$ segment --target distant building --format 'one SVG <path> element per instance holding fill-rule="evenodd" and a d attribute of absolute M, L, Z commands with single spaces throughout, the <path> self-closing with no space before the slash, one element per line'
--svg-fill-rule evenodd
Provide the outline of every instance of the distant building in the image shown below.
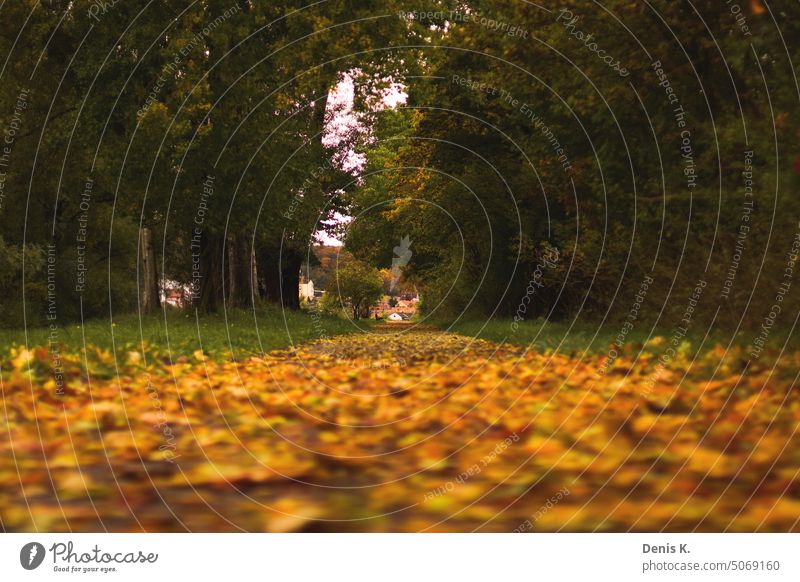
<path fill-rule="evenodd" d="M 183 308 L 189 304 L 192 299 L 192 287 L 189 285 L 185 285 L 173 280 L 162 280 L 160 283 L 160 297 L 162 305 L 178 308 Z"/>
<path fill-rule="evenodd" d="M 309 280 L 306 284 L 302 279 L 299 285 L 299 299 L 310 302 L 314 300 L 315 296 L 315 292 L 314 287 L 313 280 Z"/>

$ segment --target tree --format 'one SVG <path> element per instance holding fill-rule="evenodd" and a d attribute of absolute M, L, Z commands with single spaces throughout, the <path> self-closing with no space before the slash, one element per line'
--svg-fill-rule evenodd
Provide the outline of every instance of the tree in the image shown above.
<path fill-rule="evenodd" d="M 383 296 L 383 281 L 378 270 L 364 262 L 353 259 L 340 263 L 335 275 L 328 284 L 326 294 L 333 298 L 342 306 L 348 305 L 355 320 L 363 316 L 368 316 L 370 306 Z"/>
<path fill-rule="evenodd" d="M 461 17 L 436 26 L 428 19 L 410 19 L 411 29 L 430 43 L 418 49 L 423 81 L 408 83 L 408 108 L 380 113 L 374 142 L 364 145 L 369 164 L 361 187 L 351 195 L 351 214 L 359 217 L 350 228 L 345 246 L 360 259 L 389 268 L 392 246 L 405 235 L 414 240 L 414 255 L 403 274 L 421 290 L 426 307 L 441 305 L 452 316 L 467 309 L 481 315 L 513 315 L 534 279 L 539 283 L 528 316 L 624 316 L 643 279 L 652 275 L 657 279 L 646 299 L 666 309 L 646 312 L 675 321 L 686 308 L 676 297 L 690 296 L 700 274 L 716 288 L 698 309 L 714 317 L 717 294 L 732 264 L 737 266 L 736 284 L 717 320 L 736 324 L 755 296 L 750 280 L 769 292 L 787 263 L 784 250 L 794 234 L 800 203 L 790 192 L 799 182 L 785 158 L 795 154 L 800 118 L 791 114 L 798 97 L 792 64 L 800 56 L 797 45 L 787 49 L 782 42 L 799 28 L 795 17 L 775 25 L 757 0 L 749 4 L 746 18 L 754 36 L 745 35 L 735 20 L 711 1 L 667 3 L 659 8 L 617 0 L 594 6 L 575 0 L 562 2 L 554 12 L 527 3 L 466 0 L 453 9 L 462 16 L 480 14 L 483 22 L 510 23 L 530 36 L 524 39 Z M 761 175 L 766 182 L 750 217 L 744 200 L 742 175 L 748 150 L 755 152 L 750 173 Z M 549 248 L 558 249 L 559 261 L 537 274 Z M 747 251 L 737 250 L 737 238 L 745 228 Z M 614 59 L 624 59 L 625 77 L 615 70 Z M 682 26 L 678 45 L 674 34 L 675 22 Z"/>

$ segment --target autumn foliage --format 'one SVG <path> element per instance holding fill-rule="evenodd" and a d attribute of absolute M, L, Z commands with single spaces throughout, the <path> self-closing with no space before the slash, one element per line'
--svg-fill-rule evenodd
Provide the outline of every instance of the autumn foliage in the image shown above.
<path fill-rule="evenodd" d="M 659 340 L 608 363 L 601 357 L 542 353 L 404 325 L 312 343 L 239 362 L 214 360 L 199 352 L 173 360 L 151 348 L 119 358 L 100 350 L 63 355 L 63 386 L 54 381 L 47 349 L 16 350 L 2 365 L 2 424 L 8 432 L 0 442 L 0 516 L 6 531 L 654 531 L 797 531 L 800 506 L 798 429 L 800 413 L 794 387 L 800 354 L 766 353 L 749 364 L 742 350 L 717 348 L 698 355 L 684 349 L 659 368 Z"/>

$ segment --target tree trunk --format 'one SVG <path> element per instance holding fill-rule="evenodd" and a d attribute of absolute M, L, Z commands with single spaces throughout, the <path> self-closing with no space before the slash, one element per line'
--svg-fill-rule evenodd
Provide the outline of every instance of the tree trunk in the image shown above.
<path fill-rule="evenodd" d="M 223 297 L 222 293 L 224 281 L 223 262 L 223 237 L 215 234 L 209 234 L 204 231 L 201 238 L 199 293 L 195 300 L 195 307 L 207 312 L 215 312 L 222 303 Z"/>
<path fill-rule="evenodd" d="M 281 302 L 280 279 L 277 257 L 277 251 L 261 248 L 257 254 L 258 271 L 261 295 L 263 298 L 272 303 L 278 304 Z"/>
<path fill-rule="evenodd" d="M 142 226 L 140 233 L 140 249 L 139 253 L 140 257 L 141 283 L 141 313 L 152 313 L 160 308 L 160 298 L 156 257 L 152 239 L 152 231 L 148 226 Z"/>
<path fill-rule="evenodd" d="M 252 272 L 249 248 L 247 237 L 238 234 L 228 237 L 226 244 L 226 265 L 227 269 L 226 291 L 227 306 L 233 308 L 245 308 L 251 305 L 251 276 Z"/>
<path fill-rule="evenodd" d="M 281 260 L 281 282 L 282 304 L 284 308 L 296 310 L 300 308 L 299 297 L 300 271 L 302 264 L 302 255 L 296 252 L 284 250 Z"/>
<path fill-rule="evenodd" d="M 285 248 L 281 250 L 272 247 L 258 252 L 258 273 L 263 283 L 263 295 L 268 301 L 280 305 L 286 309 L 299 309 L 299 292 L 300 270 L 302 263 L 302 254 Z"/>
<path fill-rule="evenodd" d="M 250 277 L 249 284 L 251 297 L 251 301 L 255 304 L 257 300 L 261 296 L 259 288 L 259 284 L 257 262 L 257 256 L 255 248 L 255 243 L 250 248 L 249 260 L 250 262 Z"/>
<path fill-rule="evenodd" d="M 320 95 L 317 100 L 312 111 L 312 122 L 314 126 L 314 130 L 319 133 L 317 139 L 321 145 L 323 145 L 326 113 L 331 88 L 331 84 L 325 83 L 320 91 Z"/>

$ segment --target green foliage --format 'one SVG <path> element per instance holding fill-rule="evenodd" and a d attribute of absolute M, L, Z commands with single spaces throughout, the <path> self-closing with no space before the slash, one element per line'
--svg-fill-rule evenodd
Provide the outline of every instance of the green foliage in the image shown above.
<path fill-rule="evenodd" d="M 625 318 L 643 279 L 653 277 L 639 320 L 680 322 L 693 289 L 701 277 L 708 285 L 694 315 L 732 329 L 741 324 L 757 328 L 765 313 L 752 302 L 757 296 L 775 296 L 799 222 L 800 199 L 793 194 L 799 182 L 788 161 L 795 158 L 800 119 L 795 114 L 798 96 L 791 63 L 800 60 L 800 47 L 783 43 L 798 32 L 797 6 L 781 8 L 783 18 L 776 24 L 759 2 L 750 3 L 746 16 L 753 34 L 744 36 L 735 19 L 715 2 L 667 3 L 657 9 L 620 0 L 597 6 L 571 0 L 548 12 L 526 3 L 461 2 L 454 10 L 512 24 L 529 33 L 529 39 L 518 38 L 472 21 L 455 19 L 436 29 L 427 22 L 413 22 L 414 31 L 430 40 L 418 59 L 425 81 L 409 84 L 409 108 L 380 114 L 375 141 L 364 149 L 371 162 L 362 187 L 351 195 L 352 213 L 358 217 L 350 229 L 346 245 L 357 257 L 388 267 L 393 241 L 408 234 L 414 241 L 414 255 L 405 272 L 419 286 L 425 311 L 447 319 L 466 313 L 512 317 L 524 298 L 546 248 L 558 249 L 559 261 L 545 270 L 526 316 L 568 319 L 578 314 L 598 320 Z M 755 187 L 753 216 L 745 224 L 745 152 L 751 150 Z M 576 39 L 575 32 L 591 36 L 597 46 L 624 64 L 625 76 Z M 800 293 L 784 299 L 784 313 L 800 309 Z M 731 293 L 724 293 L 726 276 L 735 260 L 737 272 Z M 748 228 L 745 252 L 736 252 L 741 224 Z M 680 45 L 676 44 L 675 27 L 680 28 Z"/>
<path fill-rule="evenodd" d="M 352 259 L 340 262 L 335 275 L 329 282 L 326 291 L 327 300 L 343 306 L 348 305 L 355 319 L 368 315 L 370 306 L 383 296 L 383 280 L 378 270 L 361 261 Z"/>
<path fill-rule="evenodd" d="M 300 259 L 325 221 L 343 208 L 336 194 L 351 178 L 340 165 L 349 142 L 329 146 L 323 142 L 329 92 L 345 74 L 360 70 L 357 107 L 367 108 L 403 64 L 394 54 L 370 49 L 399 41 L 407 32 L 400 18 L 371 19 L 378 10 L 396 11 L 395 2 L 328 2 L 314 5 L 292 0 L 280 4 L 226 0 L 167 0 L 141 5 L 123 2 L 101 4 L 91 0 L 40 3 L 23 0 L 2 7 L 0 49 L 5 61 L 0 88 L 0 128 L 17 127 L 10 157 L 0 169 L 0 230 L 8 247 L 2 327 L 21 323 L 24 302 L 28 322 L 43 321 L 48 307 L 44 290 L 48 282 L 33 253 L 26 265 L 24 289 L 22 265 L 8 249 L 40 249 L 55 245 L 54 278 L 58 303 L 57 321 L 62 325 L 83 317 L 132 312 L 139 304 L 144 278 L 139 242 L 143 228 L 152 231 L 159 277 L 188 283 L 199 269 L 204 309 L 219 309 L 225 285 L 231 293 L 233 266 L 246 271 L 252 248 L 256 251 L 263 296 L 293 308 Z M 85 285 L 78 278 L 79 259 L 87 266 Z M 237 301 L 250 300 L 249 290 L 240 284 Z M 213 192 L 207 195 L 203 184 L 213 176 Z M 284 278 L 286 284 L 276 292 L 274 282 Z"/>
<path fill-rule="evenodd" d="M 5 298 L 0 304 L 0 321 L 19 326 L 23 324 L 21 300 L 23 284 L 22 271 L 22 265 L 25 264 L 25 272 L 30 276 L 34 276 L 44 271 L 46 260 L 46 251 L 40 247 L 35 245 L 16 246 L 7 244 L 0 235 L 0 295 Z M 46 286 L 38 279 L 34 279 L 34 283 L 27 285 L 26 287 L 30 297 L 41 302 L 46 297 L 47 291 Z"/>
<path fill-rule="evenodd" d="M 341 319 L 349 319 L 348 310 L 339 296 L 332 293 L 325 292 L 317 302 L 314 307 L 315 310 L 324 315 Z"/>
<path fill-rule="evenodd" d="M 220 309 L 237 269 L 249 278 L 250 251 L 255 251 L 263 297 L 293 308 L 300 265 L 319 228 L 336 229 L 329 221 L 340 212 L 355 217 L 346 244 L 359 259 L 390 269 L 397 240 L 409 236 L 414 256 L 403 271 L 403 280 L 421 291 L 425 310 L 450 317 L 466 312 L 514 317 L 547 247 L 559 250 L 559 261 L 545 270 L 527 316 L 621 318 L 644 277 L 655 278 L 644 314 L 676 321 L 700 276 L 710 284 L 697 312 L 729 327 L 758 324 L 762 312 L 752 309 L 755 297 L 774 297 L 798 226 L 798 177 L 792 170 L 800 128 L 795 71 L 798 6 L 779 6 L 776 19 L 756 0 L 745 9 L 751 36 L 717 2 L 670 3 L 657 7 L 615 0 L 597 6 L 569 0 L 548 11 L 529 3 L 431 1 L 410 7 L 398 1 L 330 1 L 322 4 L 171 0 L 141 6 L 119 1 L 102 10 L 91 0 L 40 3 L 22 0 L 2 6 L 0 52 L 7 56 L 0 91 L 0 127 L 17 129 L 2 178 L 0 215 L 5 257 L 3 325 L 46 320 L 48 278 L 40 253 L 55 244 L 54 274 L 60 322 L 137 309 L 143 277 L 139 241 L 143 227 L 152 232 L 160 277 L 186 282 L 193 278 L 198 253 L 207 309 Z M 334 144 L 326 140 L 329 92 L 345 75 L 355 80 L 355 108 L 369 136 L 353 131 Z M 743 253 L 738 247 L 742 223 L 744 151 L 754 151 L 755 200 Z M 425 20 L 397 16 L 412 9 L 475 15 L 525 32 L 524 38 L 468 18 Z M 377 105 L 387 86 L 404 82 L 410 106 L 384 112 Z M 367 156 L 367 169 L 357 181 L 343 164 L 352 146 Z M 575 35 L 586 34 L 624 67 L 624 76 Z M 80 256 L 88 266 L 86 286 L 78 292 Z M 797 293 L 786 297 L 784 314 L 800 307 Z M 684 129 L 690 133 L 690 166 L 682 150 Z M 722 287 L 732 263 L 737 264 L 734 285 Z M 214 176 L 213 194 L 204 198 L 204 182 Z M 239 285 L 238 302 L 251 299 L 245 285 Z"/>

